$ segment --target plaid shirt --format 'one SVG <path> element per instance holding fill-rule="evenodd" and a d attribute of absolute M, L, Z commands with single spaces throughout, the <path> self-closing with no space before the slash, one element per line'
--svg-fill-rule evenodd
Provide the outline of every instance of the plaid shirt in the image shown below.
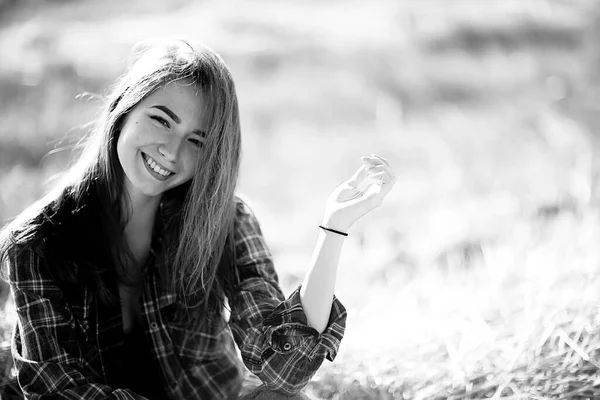
<path fill-rule="evenodd" d="M 244 364 L 271 389 L 291 396 L 303 388 L 325 359 L 334 360 L 345 329 L 346 310 L 334 296 L 328 327 L 320 334 L 309 326 L 300 301 L 299 287 L 286 300 L 279 286 L 271 255 L 264 240 L 257 220 L 246 204 L 238 199 L 236 210 L 236 265 L 241 281 L 239 295 L 230 300 L 231 316 L 224 330 L 219 324 L 207 324 L 199 331 L 192 331 L 172 322 L 169 317 L 177 305 L 174 294 L 165 290 L 160 283 L 160 257 L 151 251 L 151 264 L 141 298 L 143 327 L 165 391 L 169 399 L 237 399 L 244 373 L 234 342 L 238 345 Z M 20 384 L 27 398 L 102 399 L 144 399 L 140 394 L 116 386 L 124 339 L 121 307 L 101 306 L 95 294 L 83 286 L 77 293 L 65 293 L 58 288 L 45 270 L 43 257 L 33 251 L 25 251 L 19 256 L 8 260 L 8 276 L 18 315 L 18 322 L 12 344 L 12 352 Z"/>

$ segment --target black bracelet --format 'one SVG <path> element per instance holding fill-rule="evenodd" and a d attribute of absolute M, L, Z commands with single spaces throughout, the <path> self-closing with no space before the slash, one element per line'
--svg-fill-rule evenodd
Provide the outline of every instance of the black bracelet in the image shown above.
<path fill-rule="evenodd" d="M 339 234 L 344 236 L 348 236 L 348 234 L 343 232 L 339 231 L 319 225 L 320 228 L 325 230 L 328 231 Z"/>

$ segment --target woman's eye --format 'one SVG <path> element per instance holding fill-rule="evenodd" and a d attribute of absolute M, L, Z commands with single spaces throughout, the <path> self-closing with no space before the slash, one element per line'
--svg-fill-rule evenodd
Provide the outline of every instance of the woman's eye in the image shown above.
<path fill-rule="evenodd" d="M 189 142 L 193 144 L 195 146 L 199 148 L 202 148 L 204 146 L 203 142 L 197 139 L 189 139 Z"/>
<path fill-rule="evenodd" d="M 169 122 L 165 119 L 159 116 L 154 115 L 150 117 L 150 118 L 158 122 L 167 128 L 170 128 L 170 126 Z"/>

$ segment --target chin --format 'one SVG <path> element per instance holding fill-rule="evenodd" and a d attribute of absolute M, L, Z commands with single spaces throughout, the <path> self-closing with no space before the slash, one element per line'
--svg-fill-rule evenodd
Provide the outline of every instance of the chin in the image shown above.
<path fill-rule="evenodd" d="M 161 195 L 170 188 L 166 187 L 156 187 L 156 185 L 141 185 L 136 188 L 144 195 L 150 197 L 156 197 Z"/>

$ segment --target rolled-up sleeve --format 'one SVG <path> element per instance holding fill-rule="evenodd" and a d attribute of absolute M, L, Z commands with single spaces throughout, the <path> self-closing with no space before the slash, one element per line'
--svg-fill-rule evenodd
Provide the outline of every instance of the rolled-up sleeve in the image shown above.
<path fill-rule="evenodd" d="M 236 296 L 230 300 L 231 312 L 230 322 L 235 339 L 241 351 L 243 361 L 250 371 L 258 376 L 268 388 L 289 395 L 295 394 L 305 386 L 326 358 L 331 361 L 335 359 L 345 328 L 346 310 L 339 300 L 334 296 L 332 300 L 332 308 L 326 329 L 321 333 L 309 326 L 300 299 L 300 286 L 286 300 L 278 283 L 278 277 L 273 265 L 272 257 L 265 242 L 257 219 L 246 203 L 238 199 L 236 207 L 236 230 L 235 234 L 236 266 L 240 284 Z"/>

